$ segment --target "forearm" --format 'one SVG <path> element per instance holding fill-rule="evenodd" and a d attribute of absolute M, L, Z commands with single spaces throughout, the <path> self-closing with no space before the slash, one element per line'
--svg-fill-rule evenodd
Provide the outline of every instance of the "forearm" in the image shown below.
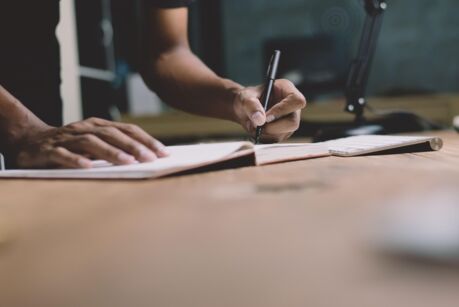
<path fill-rule="evenodd" d="M 0 150 L 5 151 L 11 150 L 11 147 L 27 134 L 32 129 L 38 129 L 47 127 L 47 125 L 38 118 L 2 86 L 0 84 Z"/>
<path fill-rule="evenodd" d="M 236 95 L 242 88 L 242 86 L 230 80 L 221 78 L 212 71 L 186 47 L 177 47 L 175 49 L 165 52 L 151 60 L 147 66 L 147 70 L 144 76 L 146 82 L 165 102 L 174 107 L 190 113 L 230 120 L 237 121 L 234 110 L 233 103 Z"/>
<path fill-rule="evenodd" d="M 305 107 L 306 101 L 304 97 L 289 80 L 277 80 L 274 86 L 270 110 L 265 110 L 260 100 L 264 89 L 263 85 L 252 87 L 243 87 L 235 82 L 221 78 L 213 72 L 190 51 L 187 34 L 188 12 L 186 8 L 166 9 L 152 8 L 149 13 L 148 26 L 144 34 L 144 45 L 142 55 L 143 62 L 142 69 L 142 74 L 148 86 L 169 104 L 184 111 L 201 115 L 230 120 L 238 123 L 253 136 L 257 127 L 264 126 L 262 138 L 267 141 L 280 141 L 289 137 L 299 126 L 301 116 L 301 109 Z"/>

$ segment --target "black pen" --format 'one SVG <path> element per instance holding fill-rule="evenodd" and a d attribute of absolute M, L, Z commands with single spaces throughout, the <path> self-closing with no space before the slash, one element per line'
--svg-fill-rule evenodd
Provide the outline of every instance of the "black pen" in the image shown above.
<path fill-rule="evenodd" d="M 265 112 L 268 110 L 270 100 L 274 86 L 277 74 L 278 67 L 281 53 L 279 50 L 275 50 L 270 60 L 267 72 L 267 77 L 263 93 L 261 99 Z M 259 144 L 261 134 L 262 130 L 262 126 L 258 126 L 256 129 L 255 144 Z"/>

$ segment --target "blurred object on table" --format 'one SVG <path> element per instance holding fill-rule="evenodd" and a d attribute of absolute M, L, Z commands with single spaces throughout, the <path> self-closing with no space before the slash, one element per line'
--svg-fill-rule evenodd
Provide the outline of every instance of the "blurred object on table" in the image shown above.
<path fill-rule="evenodd" d="M 459 264 L 459 193 L 456 185 L 449 183 L 444 186 L 422 191 L 414 191 L 396 198 L 385 204 L 381 215 L 375 224 L 375 229 L 373 241 L 378 249 L 388 254 L 410 259 L 438 263 L 450 263 Z"/>

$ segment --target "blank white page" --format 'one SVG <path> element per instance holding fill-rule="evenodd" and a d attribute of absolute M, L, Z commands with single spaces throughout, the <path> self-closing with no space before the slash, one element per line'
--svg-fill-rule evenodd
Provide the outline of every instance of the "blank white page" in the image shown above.
<path fill-rule="evenodd" d="M 225 160 L 241 150 L 249 149 L 253 149 L 253 144 L 246 142 L 232 142 L 230 143 L 200 144 L 196 145 L 171 146 L 167 148 L 171 155 L 152 162 L 118 166 L 98 161 L 94 163 L 94 167 L 90 169 L 54 169 L 32 170 L 8 170 L 0 172 L 0 177 L 17 178 L 81 178 L 104 179 L 152 178 L 211 164 Z"/>
<path fill-rule="evenodd" d="M 420 144 L 425 144 L 428 149 L 436 151 L 441 149 L 443 145 L 443 141 L 437 137 L 413 136 L 402 136 L 380 135 L 364 135 L 360 136 L 356 136 L 338 139 L 324 142 L 328 147 L 331 153 L 332 154 L 338 156 L 355 156 L 362 155 L 384 151 L 392 149 L 402 148 Z"/>

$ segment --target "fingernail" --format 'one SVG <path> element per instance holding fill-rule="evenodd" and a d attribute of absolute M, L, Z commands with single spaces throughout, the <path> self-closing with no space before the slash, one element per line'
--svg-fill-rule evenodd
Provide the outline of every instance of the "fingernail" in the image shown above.
<path fill-rule="evenodd" d="M 170 153 L 167 148 L 166 146 L 159 142 L 158 141 L 156 148 L 157 146 L 157 148 L 159 152 L 163 157 L 165 156 L 169 156 L 170 154 Z"/>
<path fill-rule="evenodd" d="M 266 119 L 266 122 L 269 123 L 274 121 L 275 120 L 275 116 L 273 115 L 268 115 Z"/>
<path fill-rule="evenodd" d="M 255 126 L 262 126 L 265 122 L 265 117 L 262 112 L 257 111 L 251 116 L 251 120 Z"/>
<path fill-rule="evenodd" d="M 139 148 L 139 161 L 143 162 L 147 162 L 155 160 L 157 158 L 155 154 L 146 148 Z"/>
<path fill-rule="evenodd" d="M 123 152 L 120 152 L 117 156 L 117 160 L 121 162 L 122 163 L 130 164 L 135 162 L 135 158 L 132 156 Z"/>

